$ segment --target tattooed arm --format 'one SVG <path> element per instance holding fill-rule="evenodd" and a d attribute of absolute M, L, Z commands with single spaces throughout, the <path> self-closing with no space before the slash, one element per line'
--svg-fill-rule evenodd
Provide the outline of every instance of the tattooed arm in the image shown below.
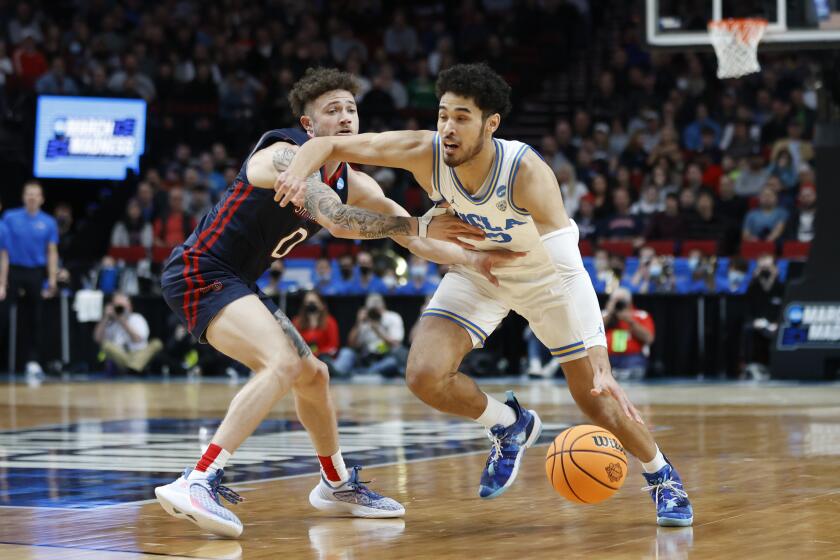
<path fill-rule="evenodd" d="M 328 230 L 335 237 L 355 239 L 367 239 L 397 236 L 418 236 L 418 217 L 386 215 L 344 204 L 336 192 L 321 181 L 319 171 L 306 178 L 306 192 L 302 208 L 317 222 Z M 249 161 L 247 169 L 248 178 L 252 185 L 264 188 L 273 188 L 278 175 L 287 169 L 294 157 L 298 147 L 281 142 L 272 145 L 254 154 Z M 459 238 L 480 240 L 484 238 L 483 231 L 452 217 L 443 216 L 435 218 L 429 226 L 428 237 L 460 243 Z"/>

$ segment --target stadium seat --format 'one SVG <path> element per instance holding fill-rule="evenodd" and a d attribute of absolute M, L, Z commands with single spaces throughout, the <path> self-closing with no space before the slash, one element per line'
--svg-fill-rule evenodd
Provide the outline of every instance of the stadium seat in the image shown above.
<path fill-rule="evenodd" d="M 692 250 L 699 250 L 702 254 L 710 256 L 716 255 L 718 247 L 716 240 L 686 240 L 681 243 L 680 256 L 687 256 Z"/>
<path fill-rule="evenodd" d="M 322 248 L 320 244 L 301 244 L 292 248 L 286 256 L 287 258 L 298 259 L 316 259 L 321 257 L 322 253 Z"/>
<path fill-rule="evenodd" d="M 609 253 L 627 257 L 632 255 L 634 250 L 633 243 L 630 241 L 613 241 L 605 240 L 598 243 L 598 248 L 605 250 Z"/>
<path fill-rule="evenodd" d="M 808 257 L 810 249 L 810 242 L 787 241 L 783 243 L 782 252 L 782 257 L 797 260 L 806 260 Z"/>
<path fill-rule="evenodd" d="M 776 251 L 776 244 L 771 241 L 743 241 L 741 244 L 740 255 L 744 258 L 751 259 L 755 259 L 765 254 L 775 255 Z"/>
<path fill-rule="evenodd" d="M 353 243 L 339 242 L 332 242 L 327 245 L 326 257 L 330 259 L 335 259 L 345 254 L 356 255 L 359 251 L 359 246 Z"/>
<path fill-rule="evenodd" d="M 592 243 L 588 240 L 584 239 L 579 241 L 579 246 L 580 252 L 583 257 L 588 257 L 593 255 Z"/>
<path fill-rule="evenodd" d="M 122 261 L 128 264 L 135 264 L 147 257 L 147 252 L 146 248 L 140 245 L 135 246 L 115 247 L 109 247 L 108 255 L 118 261 Z"/>
<path fill-rule="evenodd" d="M 172 252 L 173 247 L 165 246 L 155 246 L 152 251 L 152 259 L 154 263 L 159 264 L 164 263 L 169 257 Z"/>
<path fill-rule="evenodd" d="M 645 242 L 644 246 L 652 248 L 658 255 L 673 255 L 675 252 L 675 240 L 649 240 Z"/>

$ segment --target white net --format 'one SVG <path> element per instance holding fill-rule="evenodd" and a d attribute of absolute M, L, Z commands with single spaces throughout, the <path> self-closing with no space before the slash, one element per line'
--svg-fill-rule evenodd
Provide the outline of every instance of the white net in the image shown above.
<path fill-rule="evenodd" d="M 768 21 L 760 19 L 727 19 L 709 22 L 708 27 L 710 38 L 718 59 L 718 68 L 717 75 L 718 79 L 736 78 L 749 74 L 759 72 L 761 68 L 757 56 L 757 48 L 767 26 Z"/>

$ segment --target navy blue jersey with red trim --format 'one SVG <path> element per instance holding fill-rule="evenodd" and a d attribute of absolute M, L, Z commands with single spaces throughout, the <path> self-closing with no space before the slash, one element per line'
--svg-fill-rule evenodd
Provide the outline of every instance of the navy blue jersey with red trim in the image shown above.
<path fill-rule="evenodd" d="M 262 136 L 243 165 L 236 179 L 209 213 L 202 218 L 195 230 L 183 244 L 185 260 L 203 255 L 209 256 L 248 282 L 255 282 L 270 265 L 273 260 L 284 256 L 295 246 L 313 235 L 321 229 L 320 225 L 309 217 L 308 213 L 291 205 L 280 207 L 274 200 L 274 190 L 256 187 L 249 183 L 247 175 L 248 161 L 253 154 L 277 142 L 287 142 L 301 146 L 309 137 L 300 129 L 278 129 L 269 131 Z M 321 169 L 322 180 L 336 191 L 344 204 L 347 200 L 348 182 L 346 163 L 342 163 L 331 177 L 326 177 Z"/>

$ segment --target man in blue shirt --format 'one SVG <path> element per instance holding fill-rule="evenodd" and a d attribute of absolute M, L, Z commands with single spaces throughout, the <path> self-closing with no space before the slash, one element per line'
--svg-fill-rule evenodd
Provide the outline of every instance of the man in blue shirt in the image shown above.
<path fill-rule="evenodd" d="M 27 367 L 27 374 L 42 374 L 38 359 L 38 344 L 40 328 L 42 298 L 55 296 L 58 265 L 58 228 L 55 219 L 41 210 L 44 200 L 42 186 L 33 180 L 25 184 L 23 191 L 23 206 L 6 211 L 2 220 L 5 230 L 5 242 L 9 265 L 7 275 L 0 276 L 0 286 L 4 286 L 11 299 L 20 303 L 19 316 L 30 317 L 31 333 L 20 333 L 30 344 Z M 45 288 L 44 279 L 48 282 Z"/>
<path fill-rule="evenodd" d="M 759 207 L 752 210 L 746 215 L 742 235 L 743 241 L 777 241 L 784 231 L 788 216 L 788 211 L 778 206 L 778 196 L 773 189 L 765 186 L 759 197 Z"/>

